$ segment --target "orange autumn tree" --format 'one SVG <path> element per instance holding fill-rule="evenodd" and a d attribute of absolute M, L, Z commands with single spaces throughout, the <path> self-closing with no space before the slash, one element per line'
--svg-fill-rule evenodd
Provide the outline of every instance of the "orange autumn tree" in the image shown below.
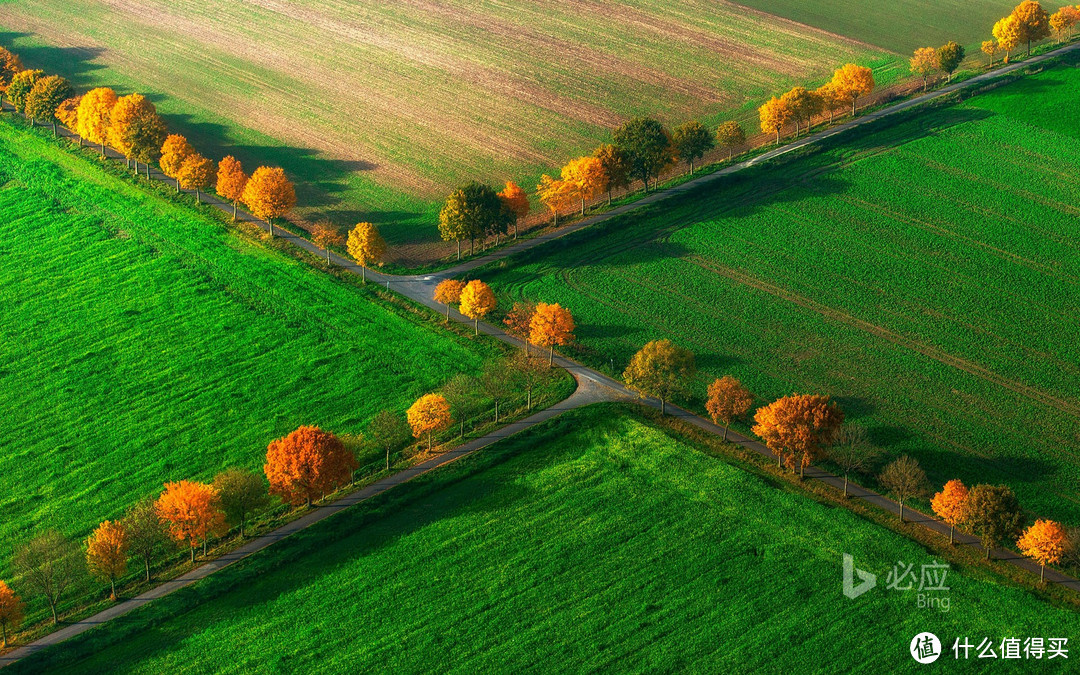
<path fill-rule="evenodd" d="M 963 522 L 966 514 L 966 506 L 969 489 L 958 479 L 952 479 L 945 484 L 941 492 L 936 493 L 931 500 L 931 506 L 935 514 L 950 526 L 950 545 L 954 544 L 954 535 L 955 527 Z"/>
<path fill-rule="evenodd" d="M 478 321 L 492 311 L 496 305 L 496 299 L 492 290 L 487 284 L 479 280 L 472 280 L 466 284 L 461 294 L 459 311 L 466 316 L 474 320 L 474 330 L 478 336 Z"/>
<path fill-rule="evenodd" d="M 286 436 L 271 442 L 268 447 L 264 472 L 270 484 L 270 493 L 280 496 L 285 502 L 295 506 L 304 503 L 307 507 L 316 499 L 350 482 L 358 465 L 353 453 L 349 451 L 338 437 L 315 426 L 302 426 Z"/>
<path fill-rule="evenodd" d="M 1000 50 L 1005 52 L 1004 63 L 1008 63 L 1011 56 L 1011 51 L 1017 47 L 1022 42 L 1023 32 L 1023 28 L 1016 16 L 1011 14 L 996 22 L 992 30 L 992 34 L 996 40 Z"/>
<path fill-rule="evenodd" d="M 432 450 L 432 433 L 448 428 L 452 424 L 451 409 L 448 401 L 444 396 L 437 394 L 428 394 L 419 398 L 406 412 L 406 418 L 412 430 L 413 437 L 418 439 L 426 435 L 428 439 L 428 450 Z"/>
<path fill-rule="evenodd" d="M 167 525 L 170 534 L 176 542 L 189 544 L 191 555 L 191 564 L 195 563 L 195 551 L 201 542 L 205 551 L 207 540 L 213 534 L 224 533 L 226 526 L 224 515 L 218 504 L 218 493 L 211 485 L 185 480 L 177 482 L 166 483 L 164 491 L 155 503 L 155 510 L 160 520 Z"/>
<path fill-rule="evenodd" d="M 553 224 L 557 226 L 560 211 L 564 210 L 573 203 L 575 188 L 573 184 L 561 179 L 554 179 L 545 173 L 536 188 L 539 199 L 553 213 Z"/>
<path fill-rule="evenodd" d="M 451 279 L 446 279 L 439 283 L 436 287 L 433 298 L 438 303 L 444 304 L 446 311 L 446 322 L 449 318 L 450 305 L 458 303 L 466 284 L 462 281 Z"/>
<path fill-rule="evenodd" d="M 348 234 L 347 250 L 362 268 L 362 281 L 366 284 L 366 270 L 372 263 L 380 261 L 385 255 L 387 247 L 385 241 L 374 224 L 367 222 L 358 223 Z"/>
<path fill-rule="evenodd" d="M 238 203 L 242 198 L 244 189 L 249 178 L 243 169 L 240 161 L 230 155 L 222 159 L 218 164 L 216 180 L 216 192 L 222 197 L 232 202 L 233 206 L 233 220 L 236 220 Z"/>
<path fill-rule="evenodd" d="M 603 166 L 598 158 L 591 156 L 582 156 L 567 163 L 561 170 L 562 181 L 571 187 L 569 189 L 574 199 L 580 201 L 580 213 L 584 215 L 586 201 L 603 193 L 606 189 L 606 178 Z"/>
<path fill-rule="evenodd" d="M 532 342 L 538 346 L 549 348 L 549 366 L 553 364 L 553 352 L 554 346 L 563 346 L 573 341 L 574 337 L 575 324 L 570 311 L 562 307 L 557 303 L 551 304 L 539 302 L 530 320 L 530 329 L 529 334 Z"/>
<path fill-rule="evenodd" d="M 148 164 L 155 159 L 166 136 L 166 127 L 164 121 L 159 116 L 153 103 L 140 94 L 135 93 L 118 99 L 111 113 L 107 133 L 108 143 L 126 157 L 128 164 L 135 161 L 135 172 L 138 173 L 138 165 L 140 161 Z"/>
<path fill-rule="evenodd" d="M 531 206 L 526 192 L 513 181 L 507 181 L 504 190 L 498 193 L 499 198 L 508 212 L 513 216 L 513 223 L 514 231 L 513 236 L 516 240 L 518 232 L 517 230 L 519 221 L 529 214 Z"/>
<path fill-rule="evenodd" d="M 118 99 L 114 91 L 110 87 L 94 88 L 82 96 L 77 113 L 77 122 L 75 131 L 82 137 L 93 143 L 100 145 L 101 153 L 104 154 L 105 145 L 108 141 L 107 135 L 110 121 L 110 115 Z"/>
<path fill-rule="evenodd" d="M 127 531 L 120 523 L 106 520 L 100 524 L 86 540 L 86 557 L 88 569 L 93 576 L 110 583 L 110 599 L 116 600 L 115 584 L 117 579 L 127 571 L 128 547 Z"/>
<path fill-rule="evenodd" d="M 1054 564 L 1060 561 L 1065 551 L 1067 543 L 1067 534 L 1064 528 L 1056 521 L 1038 519 L 1034 524 L 1030 526 L 1018 540 L 1017 545 L 1022 553 L 1036 562 L 1040 565 L 1040 583 L 1045 580 L 1045 564 Z"/>
<path fill-rule="evenodd" d="M 267 222 L 270 236 L 273 237 L 273 219 L 286 215 L 296 204 L 295 188 L 282 169 L 262 166 L 256 169 L 247 182 L 242 195 L 242 200 L 255 216 Z"/>
<path fill-rule="evenodd" d="M 872 70 L 870 68 L 849 63 L 836 70 L 831 83 L 842 98 L 851 102 L 853 116 L 856 112 L 858 99 L 871 93 L 875 87 L 875 83 Z"/>
<path fill-rule="evenodd" d="M 1030 55 L 1031 42 L 1040 40 L 1047 37 L 1050 33 L 1049 16 L 1040 3 L 1034 0 L 1025 0 L 1015 7 L 1011 15 L 1015 17 L 1018 23 L 1020 41 L 1026 42 L 1028 55 Z"/>
<path fill-rule="evenodd" d="M 3 97 L 11 83 L 14 76 L 19 72 L 23 70 L 23 66 L 19 56 L 0 46 L 0 107 L 2 107 Z"/>
<path fill-rule="evenodd" d="M 996 40 L 987 40 L 982 42 L 981 47 L 981 51 L 989 57 L 989 62 L 988 67 L 992 68 L 994 63 L 994 58 L 997 52 L 1001 50 Z"/>
<path fill-rule="evenodd" d="M 185 189 L 195 191 L 198 203 L 201 203 L 201 192 L 211 185 L 215 174 L 213 161 L 196 152 L 185 157 L 180 167 L 177 178 L 181 186 Z"/>
<path fill-rule="evenodd" d="M 311 231 L 311 241 L 317 246 L 324 249 L 327 264 L 331 264 L 331 247 L 344 245 L 346 241 L 337 226 L 328 221 L 323 221 L 316 224 Z"/>
<path fill-rule="evenodd" d="M 734 377 L 726 375 L 709 384 L 706 408 L 715 423 L 724 425 L 724 440 L 727 440 L 728 428 L 733 420 L 748 411 L 753 401 L 752 393 Z"/>
<path fill-rule="evenodd" d="M 503 322 L 506 327 L 506 333 L 519 338 L 524 343 L 526 356 L 529 354 L 531 326 L 532 320 L 537 308 L 536 304 L 528 300 L 515 302 L 511 309 L 504 318 Z"/>
<path fill-rule="evenodd" d="M 174 179 L 177 193 L 180 191 L 180 174 L 184 162 L 189 156 L 194 155 L 195 151 L 184 136 L 177 134 L 170 134 L 164 139 L 160 152 L 159 164 L 163 173 L 168 177 Z"/>
<path fill-rule="evenodd" d="M 928 78 L 931 73 L 938 68 L 938 53 L 936 49 L 929 47 L 916 49 L 910 61 L 910 72 L 921 77 L 923 81 L 923 91 L 926 91 L 928 84 Z"/>
<path fill-rule="evenodd" d="M 77 112 L 78 106 L 81 101 L 81 94 L 67 99 L 60 104 L 57 109 L 56 114 L 57 119 L 66 127 L 74 131 L 77 125 Z M 81 146 L 81 136 L 79 139 Z"/>
<path fill-rule="evenodd" d="M 801 478 L 805 467 L 817 458 L 824 447 L 830 444 L 843 423 L 844 413 L 831 401 L 829 396 L 794 394 L 780 399 L 758 410 L 754 418 L 756 424 L 752 429 L 778 457 L 778 466 L 781 460 L 793 469 L 797 462 Z"/>
<path fill-rule="evenodd" d="M 793 114 L 787 104 L 779 98 L 773 97 L 759 108 L 760 126 L 763 133 L 775 133 L 776 137 L 776 142 L 778 145 L 780 138 L 780 131 L 790 120 Z"/>
<path fill-rule="evenodd" d="M 4 582 L 0 580 L 0 640 L 0 648 L 6 648 L 8 643 L 8 630 L 16 631 L 21 625 L 25 615 L 25 609 L 24 604 L 17 594 Z"/>

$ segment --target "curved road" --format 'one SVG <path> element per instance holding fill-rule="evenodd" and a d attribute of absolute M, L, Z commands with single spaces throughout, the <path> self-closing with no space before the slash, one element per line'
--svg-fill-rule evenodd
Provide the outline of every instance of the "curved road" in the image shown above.
<path fill-rule="evenodd" d="M 257 538 L 185 574 L 83 620 L 74 623 L 0 656 L 0 667 L 64 641 L 206 577 L 340 511 L 574 408 L 605 401 L 636 401 L 659 410 L 660 401 L 649 398 L 642 399 L 618 381 L 563 356 L 555 356 L 555 363 L 573 375 L 579 387 L 568 399 L 401 472 L 382 479 Z M 1074 43 L 907 100 L 810 135 L 737 164 L 651 194 L 639 200 L 530 239 L 526 239 L 442 271 L 426 275 L 399 276 L 367 271 L 367 278 L 441 313 L 445 309 L 433 300 L 433 288 L 441 280 L 453 277 L 639 208 L 684 192 L 856 127 L 1038 63 L 1058 55 L 1080 49 L 1080 43 Z M 894 501 L 851 482 L 848 494 L 898 515 L 900 506 Z M 683 408 L 667 404 L 669 414 L 712 434 L 723 435 L 724 429 Z M 907 507 L 906 519 L 947 537 L 950 527 L 928 515 Z M 1005 549 L 994 549 L 992 555 L 1032 574 L 1039 574 L 1038 564 Z M 773 460 L 777 458 L 765 445 L 731 431 L 728 438 L 729 442 Z M 325 258 L 325 252 L 308 240 L 279 229 L 274 235 L 315 255 Z M 842 490 L 844 480 L 818 467 L 807 467 L 804 475 Z M 478 328 L 480 332 L 520 348 L 522 341 L 483 321 Z M 1046 569 L 1046 580 L 1080 592 L 1080 581 L 1051 569 Z M 331 252 L 330 260 L 358 276 L 362 271 L 358 265 Z M 203 201 L 231 214 L 233 205 L 206 194 Z M 982 548 L 976 537 L 957 532 L 957 544 Z M 237 218 L 267 230 L 266 224 L 242 210 Z M 472 320 L 451 309 L 450 318 L 471 326 Z M 171 180 L 152 167 L 150 177 L 171 184 Z M 61 135 L 77 138 L 72 132 L 61 128 Z M 107 149 L 108 156 L 124 159 L 113 151 Z"/>

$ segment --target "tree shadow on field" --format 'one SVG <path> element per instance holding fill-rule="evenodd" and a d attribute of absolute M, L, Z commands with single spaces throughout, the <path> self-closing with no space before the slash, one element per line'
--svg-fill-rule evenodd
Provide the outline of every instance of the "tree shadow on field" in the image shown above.
<path fill-rule="evenodd" d="M 87 86 L 88 81 L 87 74 L 106 67 L 94 61 L 107 50 L 99 47 L 57 47 L 23 43 L 13 47 L 16 41 L 23 39 L 35 39 L 34 34 L 0 30 L 0 45 L 9 48 L 18 55 L 26 68 L 40 68 L 48 74 L 59 74 L 70 80 L 76 88 Z"/>
<path fill-rule="evenodd" d="M 870 400 L 864 397 L 848 396 L 839 396 L 832 399 L 836 404 L 844 413 L 845 417 L 845 421 L 853 422 L 871 415 L 877 410 L 877 406 Z"/>
<path fill-rule="evenodd" d="M 326 218 L 342 227 L 366 220 L 386 227 L 383 236 L 392 244 L 417 240 L 417 226 L 432 216 L 422 209 L 422 200 L 415 200 L 418 209 L 386 208 L 372 202 L 359 204 L 355 194 L 349 194 L 357 177 L 379 168 L 374 162 L 329 158 L 316 149 L 273 143 L 254 143 L 244 140 L 246 132 L 229 125 L 198 119 L 192 115 L 170 111 L 187 108 L 186 104 L 160 92 L 140 91 L 160 108 L 170 131 L 186 136 L 196 149 L 215 161 L 227 155 L 237 156 L 248 172 L 261 165 L 279 166 L 285 169 L 296 186 L 298 207 L 317 212 L 308 216 L 310 220 Z M 57 47 L 25 43 L 38 37 L 29 33 L 0 31 L 0 45 L 12 45 L 16 40 L 23 43 L 13 48 L 27 67 L 39 68 L 66 77 L 80 93 L 93 86 L 113 86 L 121 96 L 130 92 L 117 84 L 110 84 L 95 71 L 106 70 L 108 66 L 94 61 L 108 50 L 96 47 Z M 403 192 L 399 205 L 408 205 L 411 201 Z M 435 223 L 431 221 L 430 231 L 434 237 Z"/>
<path fill-rule="evenodd" d="M 688 250 L 685 245 L 669 242 L 672 234 L 686 228 L 695 227 L 695 240 L 726 237 L 725 219 L 733 217 L 747 217 L 774 206 L 792 204 L 791 211 L 798 214 L 798 205 L 810 192 L 816 198 L 842 194 L 851 189 L 851 184 L 839 170 L 850 163 L 863 160 L 961 125 L 980 121 L 996 114 L 982 109 L 948 106 L 940 109 L 901 113 L 867 124 L 863 127 L 802 148 L 728 176 L 722 177 L 681 194 L 607 221 L 588 236 L 589 259 L 582 261 L 593 267 L 619 268 L 662 257 L 684 257 L 698 252 L 707 257 L 708 251 Z"/>

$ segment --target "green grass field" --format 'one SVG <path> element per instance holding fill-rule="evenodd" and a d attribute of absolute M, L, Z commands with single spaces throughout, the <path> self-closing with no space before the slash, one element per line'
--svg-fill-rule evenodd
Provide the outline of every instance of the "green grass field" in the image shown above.
<path fill-rule="evenodd" d="M 696 116 L 711 125 L 731 115 L 747 117 L 762 99 L 795 85 L 819 81 L 849 59 L 880 67 L 880 80 L 895 77 L 895 56 L 880 48 L 736 5 L 698 2 L 674 4 L 661 0 L 603 3 L 492 3 L 479 0 L 388 2 L 373 0 L 265 0 L 249 3 L 159 0 L 8 0 L 0 17 L 0 44 L 15 47 L 29 64 L 65 74 L 79 86 L 106 85 L 149 93 L 174 128 L 184 132 L 212 159 L 233 152 L 245 162 L 282 164 L 299 182 L 300 214 L 312 218 L 328 216 L 343 226 L 364 218 L 382 224 L 400 259 L 426 259 L 449 250 L 435 242 L 438 205 L 456 184 L 475 178 L 497 183 L 513 178 L 531 190 L 540 175 L 595 147 L 618 123 L 636 114 L 654 114 L 674 125 Z"/>
<path fill-rule="evenodd" d="M 5 488 L 0 495 L 0 571 L 8 570 L 11 549 L 39 528 L 54 527 L 72 536 L 83 536 L 102 519 L 117 517 L 138 498 L 160 491 L 163 481 L 190 478 L 206 479 L 231 464 L 261 470 L 268 441 L 313 422 L 338 433 L 356 433 L 380 408 L 402 409 L 455 373 L 477 371 L 483 359 L 499 354 L 497 347 L 460 338 L 402 309 L 391 309 L 372 294 L 229 230 L 216 219 L 103 172 L 97 160 L 79 157 L 42 135 L 0 120 L 0 392 L 0 470 Z"/>
<path fill-rule="evenodd" d="M 711 185 L 536 250 L 480 275 L 494 284 L 506 302 L 522 296 L 569 306 L 578 320 L 582 359 L 620 374 L 632 354 L 650 339 L 670 338 L 696 352 L 704 375 L 699 392 L 712 377 L 730 373 L 742 379 L 763 403 L 793 391 L 833 394 L 851 419 L 870 428 L 872 439 L 891 453 L 917 456 L 937 485 L 951 478 L 1009 483 L 1032 512 L 1080 525 L 1077 483 L 1080 478 L 1080 336 L 1076 313 L 1080 272 L 1076 195 L 1080 192 L 1080 130 L 1075 123 L 1075 104 L 1080 94 L 1080 69 L 1063 66 L 974 97 L 961 105 L 915 113 L 900 121 L 879 124 L 849 142 L 839 140 Z"/>
<path fill-rule="evenodd" d="M 1076 612 L 1050 606 L 1024 590 L 995 583 L 953 568 L 943 580 L 949 590 L 925 594 L 949 598 L 949 612 L 918 607 L 917 592 L 885 588 L 886 574 L 898 560 L 920 570 L 936 561 L 918 544 L 844 510 L 821 504 L 705 453 L 614 407 L 582 409 L 350 510 L 208 580 L 20 664 L 23 671 L 98 672 L 117 669 L 134 673 L 320 669 L 329 672 L 577 672 L 598 670 L 620 672 L 904 672 L 916 666 L 908 654 L 908 643 L 917 632 L 934 631 L 949 650 L 956 636 L 989 637 L 996 645 L 1004 636 L 1071 637 L 1080 627 Z M 857 566 L 879 575 L 878 587 L 851 601 L 841 593 L 841 554 L 852 553 Z M 994 661 L 1004 670 L 1024 663 Z"/>
<path fill-rule="evenodd" d="M 982 40 L 989 39 L 993 23 L 1010 13 L 1013 7 L 1019 3 L 1012 0 L 942 0 L 930 3 L 914 0 L 871 1 L 856 0 L 739 0 L 739 4 L 864 42 L 903 55 L 908 55 L 918 47 L 942 45 L 952 39 L 966 46 L 974 54 Z M 1043 2 L 1049 12 L 1056 11 L 1059 5 Z"/>

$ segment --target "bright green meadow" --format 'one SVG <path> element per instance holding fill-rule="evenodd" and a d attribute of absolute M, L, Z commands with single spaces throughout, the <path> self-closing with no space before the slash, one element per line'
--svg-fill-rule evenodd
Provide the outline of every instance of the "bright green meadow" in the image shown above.
<path fill-rule="evenodd" d="M 937 607 L 919 609 L 918 591 L 886 588 L 887 573 L 899 561 L 913 566 L 915 575 L 936 562 L 920 545 L 842 509 L 824 505 L 710 455 L 618 408 L 603 406 L 579 410 L 349 510 L 207 580 L 20 664 L 24 672 L 46 668 L 68 672 L 222 672 L 318 670 L 322 672 L 807 672 L 814 663 L 821 672 L 906 672 L 916 666 L 907 652 L 916 632 L 934 631 L 949 650 L 956 636 L 999 643 L 1003 637 L 1073 637 L 1080 626 L 1075 612 L 1050 606 L 1027 592 L 951 568 L 939 584 L 950 590 L 922 591 Z M 853 554 L 856 566 L 878 575 L 878 586 L 852 601 L 841 593 L 842 553 Z M 1019 669 L 1028 663 L 998 661 L 994 669 Z M 1038 664 L 1056 673 L 1059 659 Z"/>
<path fill-rule="evenodd" d="M 1080 206 L 1080 132 L 1075 113 L 1080 94 L 1080 71 L 1073 61 L 949 106 L 917 111 L 708 185 L 581 232 L 480 273 L 496 286 L 504 305 L 520 297 L 564 304 L 575 313 L 583 360 L 620 374 L 633 353 L 650 339 L 669 338 L 695 352 L 703 375 L 698 396 L 713 377 L 731 373 L 745 382 L 763 404 L 791 392 L 827 393 L 891 455 L 910 454 L 920 461 L 937 487 L 949 479 L 1010 484 L 1033 513 L 1080 526 L 1080 326 L 1077 321 L 1080 292 Z"/>
<path fill-rule="evenodd" d="M 261 471 L 267 443 L 303 424 L 317 424 L 339 433 L 355 433 L 381 408 L 403 409 L 457 372 L 474 373 L 497 349 L 458 338 L 403 309 L 393 309 L 357 287 L 226 228 L 217 218 L 103 172 L 97 159 L 77 156 L 43 134 L 0 121 L 0 421 L 0 513 L 0 570 L 7 570 L 11 550 L 39 529 L 50 527 L 81 537 L 103 519 L 117 517 L 138 498 L 158 492 L 167 480 L 208 478 L 232 464 Z"/>

